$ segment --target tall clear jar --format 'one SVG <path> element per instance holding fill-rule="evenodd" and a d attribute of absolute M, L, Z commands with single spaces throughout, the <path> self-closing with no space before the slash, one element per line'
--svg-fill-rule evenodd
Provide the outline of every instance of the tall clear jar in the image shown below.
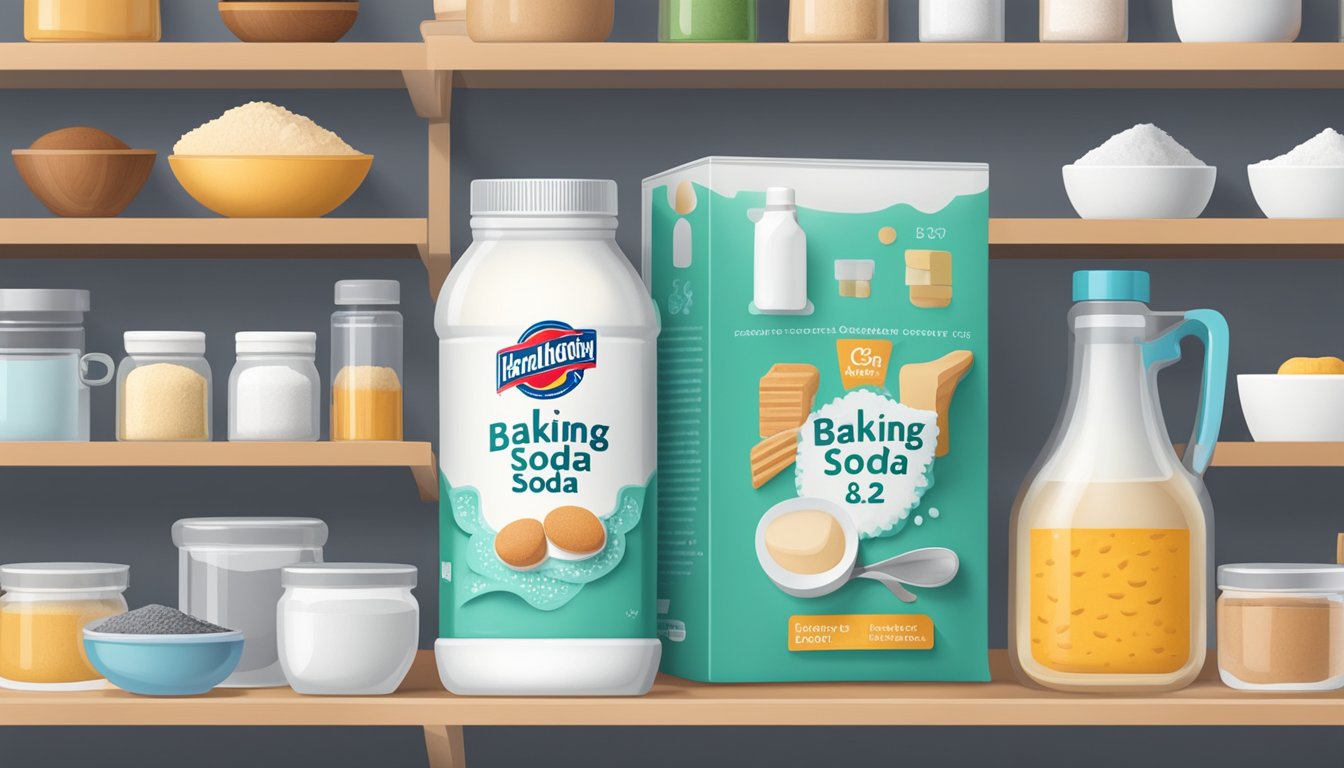
<path fill-rule="evenodd" d="M 791 0 L 789 20 L 789 42 L 865 42 L 880 43 L 889 41 L 889 0 Z"/>
<path fill-rule="evenodd" d="M 229 441 L 315 441 L 320 438 L 321 380 L 315 365 L 316 334 L 311 332 L 244 332 L 236 334 L 237 360 L 229 379 Z"/>
<path fill-rule="evenodd" d="M 919 38 L 921 42 L 1005 42 L 1005 0 L 920 0 L 919 11 Z"/>
<path fill-rule="evenodd" d="M 210 441 L 212 434 L 212 372 L 205 358 L 206 335 L 201 332 L 156 331 L 131 331 L 124 334 L 126 356 L 118 366 L 118 439 L 124 441 Z"/>
<path fill-rule="evenodd" d="M 1040 41 L 1045 42 L 1127 42 L 1129 34 L 1129 15 L 1128 0 L 1040 0 Z"/>
<path fill-rule="evenodd" d="M 97 563 L 27 563 L 0 566 L 0 587 L 5 593 L 0 599 L 0 687 L 24 690 L 86 690 L 103 687 L 102 677 L 89 663 L 83 647 L 83 628 L 92 622 L 128 611 L 123 594 L 129 582 L 129 567 L 125 565 Z"/>
<path fill-rule="evenodd" d="M 331 440 L 336 441 L 400 441 L 403 437 L 403 319 L 399 311 L 400 287 L 396 280 L 347 280 L 336 283 L 335 302 L 339 308 L 332 316 L 331 388 Z"/>
<path fill-rule="evenodd" d="M 757 0 L 660 0 L 659 37 L 660 42 L 755 42 L 757 38 Z"/>

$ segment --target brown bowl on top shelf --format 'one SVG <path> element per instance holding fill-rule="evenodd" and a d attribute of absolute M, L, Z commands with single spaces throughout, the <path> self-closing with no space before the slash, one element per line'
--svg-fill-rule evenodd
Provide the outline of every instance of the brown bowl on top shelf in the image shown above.
<path fill-rule="evenodd" d="M 137 196 L 148 179 L 157 155 L 153 150 L 133 149 L 112 135 L 94 128 L 78 127 L 55 131 L 40 138 L 28 149 L 14 150 L 12 155 L 19 174 L 35 197 L 54 214 L 65 217 L 107 218 L 119 215 Z"/>
<path fill-rule="evenodd" d="M 360 9 L 358 1 L 334 2 L 304 1 L 279 2 L 235 1 L 222 0 L 218 4 L 222 20 L 234 35 L 244 42 L 260 43 L 275 42 L 336 42 L 346 35 L 357 21 Z"/>

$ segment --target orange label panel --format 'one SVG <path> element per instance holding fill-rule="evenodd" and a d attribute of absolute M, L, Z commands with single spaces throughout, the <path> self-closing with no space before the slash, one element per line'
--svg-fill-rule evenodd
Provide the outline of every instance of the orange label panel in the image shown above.
<path fill-rule="evenodd" d="M 934 648 L 934 624 L 928 615 L 799 615 L 789 617 L 788 649 L 796 652 L 850 650 L 928 650 Z"/>
<path fill-rule="evenodd" d="M 882 340 L 838 339 L 837 344 L 838 363 L 843 386 L 847 390 L 862 386 L 885 387 L 893 346 L 891 340 Z"/>

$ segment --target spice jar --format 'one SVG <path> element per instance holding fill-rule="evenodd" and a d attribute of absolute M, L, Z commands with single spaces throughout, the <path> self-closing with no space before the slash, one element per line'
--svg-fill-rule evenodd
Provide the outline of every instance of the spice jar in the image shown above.
<path fill-rule="evenodd" d="M 200 332 L 133 331 L 124 333 L 124 343 L 127 355 L 118 366 L 118 439 L 124 441 L 207 441 L 211 439 L 211 368 L 205 359 L 206 335 Z"/>
<path fill-rule="evenodd" d="M 335 303 L 343 308 L 332 314 L 332 371 L 331 440 L 336 441 L 358 440 L 379 441 L 400 441 L 403 436 L 403 320 L 399 311 L 390 308 L 399 305 L 400 287 L 396 280 L 348 280 L 336 283 Z"/>
<path fill-rule="evenodd" d="M 102 687 L 102 677 L 88 662 L 83 646 L 83 628 L 92 622 L 128 611 L 123 594 L 128 585 L 129 567 L 125 565 L 93 563 L 29 563 L 0 566 L 0 587 L 5 593 L 0 599 L 0 686 L 25 690 L 83 690 Z"/>
<path fill-rule="evenodd" d="M 757 38 L 757 0 L 660 0 L 659 40 L 663 42 L 755 42 Z"/>
<path fill-rule="evenodd" d="M 411 565 L 330 563 L 294 565 L 284 568 L 281 580 L 286 591 L 279 603 L 278 616 L 280 659 L 287 681 L 297 693 L 313 695 L 382 695 L 394 693 L 406 676 L 416 655 L 419 635 L 419 604 L 411 592 L 417 582 L 417 569 Z"/>
<path fill-rule="evenodd" d="M 603 42 L 610 36 L 614 23 L 615 0 L 467 0 L 466 11 L 468 34 L 475 42 Z"/>
<path fill-rule="evenodd" d="M 1040 41 L 1045 42 L 1126 42 L 1128 38 L 1128 0 L 1040 0 Z"/>
<path fill-rule="evenodd" d="M 1005 38 L 1005 0 L 920 0 L 919 12 L 919 38 L 921 42 L 1003 42 Z"/>
<path fill-rule="evenodd" d="M 320 437 L 320 379 L 315 363 L 316 334 L 311 332 L 243 332 L 235 335 L 237 360 L 229 379 L 229 441 L 317 441 Z"/>
<path fill-rule="evenodd" d="M 1305 564 L 1237 564 L 1218 567 L 1218 660 L 1221 680 L 1232 688 L 1254 691 L 1320 691 L 1344 688 L 1344 566 Z"/>
<path fill-rule="evenodd" d="M 790 0 L 789 37 L 790 42 L 887 42 L 889 38 L 889 8 L 887 0 Z"/>
<path fill-rule="evenodd" d="M 30 41 L 130 41 L 155 42 L 161 40 L 160 0 L 25 0 L 24 11 L 25 38 Z"/>

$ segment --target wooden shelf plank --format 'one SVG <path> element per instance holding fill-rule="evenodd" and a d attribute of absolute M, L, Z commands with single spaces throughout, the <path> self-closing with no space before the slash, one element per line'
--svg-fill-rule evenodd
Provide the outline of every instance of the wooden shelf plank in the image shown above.
<path fill-rule="evenodd" d="M 278 467 L 285 468 L 312 467 L 350 468 L 402 467 L 410 469 L 423 500 L 432 501 L 438 498 L 437 464 L 431 444 L 420 442 L 306 442 L 300 443 L 230 442 L 186 443 L 120 442 L 58 443 L 0 443 L 0 468 L 189 467 L 234 468 Z"/>
<path fill-rule="evenodd" d="M 1147 43 L 1069 45 L 1034 43 L 980 44 L 667 44 L 653 43 L 523 44 L 475 43 L 457 36 L 427 36 L 428 68 L 454 72 L 457 85 L 470 88 L 1191 88 L 1344 88 L 1344 57 L 1336 43 L 1205 44 Z"/>
<path fill-rule="evenodd" d="M 134 218 L 78 219 L 57 218 L 0 219 L 0 258 L 417 258 L 427 236 L 427 220 L 422 218 L 366 219 L 346 218 L 276 219 L 179 218 L 138 219 Z"/>
<path fill-rule="evenodd" d="M 1219 442 L 1215 450 L 1212 465 L 1219 467 L 1344 467 L 1344 443 L 1254 442 Z"/>
<path fill-rule="evenodd" d="M 403 71 L 424 70 L 425 52 L 422 43 L 294 43 L 252 44 L 235 42 L 223 43 L 0 43 L 0 88 L 279 88 L 404 89 Z"/>
<path fill-rule="evenodd" d="M 1083 220 L 1074 218 L 1022 219 L 991 219 L 990 228 L 991 257 L 1001 259 L 1042 258 L 1086 259 L 1097 258 L 1176 258 L 1219 259 L 1344 258 L 1344 220 L 1273 220 L 1260 218 L 1167 220 Z"/>
<path fill-rule="evenodd" d="M 1004 650 L 990 653 L 995 682 L 984 684 L 853 684 L 707 685 L 662 677 L 649 696 L 638 698 L 457 698 L 441 689 L 431 652 L 421 652 L 400 692 L 389 697 L 302 697 L 287 689 L 231 689 L 189 699 L 153 699 L 110 690 L 81 693 L 37 693 L 0 691 L 0 721 L 13 726 L 799 726 L 1344 726 L 1344 693 L 1306 694 L 1250 694 L 1223 687 L 1212 661 L 1194 686 L 1170 694 L 1117 696 L 1067 694 L 1027 689 L 1012 681 Z"/>

